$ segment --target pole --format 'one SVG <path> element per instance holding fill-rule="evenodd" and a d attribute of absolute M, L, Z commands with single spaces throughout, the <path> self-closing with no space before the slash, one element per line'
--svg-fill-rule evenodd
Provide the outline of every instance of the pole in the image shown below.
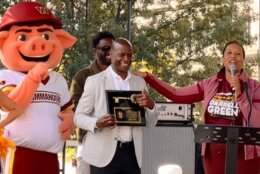
<path fill-rule="evenodd" d="M 128 13 L 127 20 L 127 38 L 131 43 L 131 8 L 132 4 L 131 0 L 127 0 L 127 9 Z"/>

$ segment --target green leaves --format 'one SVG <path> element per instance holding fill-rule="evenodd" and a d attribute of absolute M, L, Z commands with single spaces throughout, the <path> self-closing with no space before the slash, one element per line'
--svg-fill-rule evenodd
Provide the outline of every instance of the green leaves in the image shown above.
<path fill-rule="evenodd" d="M 178 0 L 171 1 L 168 5 L 155 6 L 151 4 L 151 0 L 132 0 L 131 17 L 131 24 L 132 42 L 134 50 L 133 58 L 135 63 L 131 69 L 148 69 L 167 82 L 180 86 L 190 84 L 214 74 L 218 71 L 221 66 L 221 50 L 226 42 L 233 40 L 239 40 L 246 45 L 252 44 L 254 40 L 248 33 L 248 23 L 256 18 L 252 11 L 250 6 L 251 0 L 194 0 L 190 1 Z M 72 49 L 66 50 L 62 63 L 58 68 L 70 82 L 77 71 L 86 66 L 94 59 L 91 49 L 91 40 L 94 34 L 102 30 L 107 30 L 113 33 L 117 37 L 126 37 L 127 29 L 127 0 L 38 0 L 48 6 L 58 18 L 62 20 L 64 29 L 78 38 L 78 42 Z M 0 3 L 1 15 L 5 11 L 9 4 L 15 1 L 2 0 Z M 250 58 L 250 65 L 254 64 L 255 58 Z M 245 70 L 251 71 L 250 67 Z"/>

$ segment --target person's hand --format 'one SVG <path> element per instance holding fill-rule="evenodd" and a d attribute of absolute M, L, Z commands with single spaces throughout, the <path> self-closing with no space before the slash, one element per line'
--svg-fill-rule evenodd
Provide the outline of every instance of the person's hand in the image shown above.
<path fill-rule="evenodd" d="M 142 93 L 140 94 L 136 94 L 135 97 L 136 102 L 140 105 L 138 106 L 144 107 L 148 107 L 146 108 L 153 109 L 154 107 L 154 103 L 153 99 L 149 96 L 148 92 L 144 89 L 144 86 L 142 89 Z"/>
<path fill-rule="evenodd" d="M 96 125 L 97 128 L 104 128 L 108 127 L 112 129 L 112 128 L 116 127 L 116 121 L 114 116 L 109 114 L 108 114 L 106 115 L 105 115 L 97 120 Z"/>
<path fill-rule="evenodd" d="M 232 78 L 231 76 L 230 84 L 233 91 L 234 89 L 235 95 L 236 100 L 237 98 L 241 93 L 241 90 L 240 81 L 238 77 L 237 76 L 233 76 Z"/>
<path fill-rule="evenodd" d="M 68 110 L 66 111 L 60 112 L 58 115 L 59 117 L 62 121 L 63 122 L 59 125 L 59 129 L 58 127 L 60 134 L 61 132 L 61 139 L 64 140 L 68 139 L 73 132 L 75 131 L 75 127 L 73 119 L 74 115 L 74 112 L 72 110 Z"/>
<path fill-rule="evenodd" d="M 138 76 L 142 78 L 145 78 L 148 74 L 149 76 L 148 72 L 134 71 L 132 71 L 133 74 Z"/>
<path fill-rule="evenodd" d="M 45 63 L 37 63 L 39 64 L 35 64 L 37 65 L 31 69 L 28 73 L 28 77 L 33 81 L 36 83 L 40 83 L 40 82 L 45 80 L 48 76 L 48 74 L 49 64 Z"/>

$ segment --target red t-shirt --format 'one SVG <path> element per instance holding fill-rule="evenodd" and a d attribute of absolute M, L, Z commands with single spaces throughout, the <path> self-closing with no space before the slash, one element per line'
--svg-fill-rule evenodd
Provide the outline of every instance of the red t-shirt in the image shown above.
<path fill-rule="evenodd" d="M 219 85 L 218 90 L 214 97 L 212 98 L 207 107 L 205 118 L 205 123 L 207 124 L 211 124 L 232 125 L 242 125 L 242 113 L 237 103 L 236 104 L 234 93 L 230 85 L 225 78 L 224 78 L 220 76 L 220 78 L 222 78 L 222 80 Z"/>

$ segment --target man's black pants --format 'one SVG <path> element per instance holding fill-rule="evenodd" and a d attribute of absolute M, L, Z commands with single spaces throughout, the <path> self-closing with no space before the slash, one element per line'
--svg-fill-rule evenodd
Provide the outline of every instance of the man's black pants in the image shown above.
<path fill-rule="evenodd" d="M 111 162 L 106 166 L 102 168 L 99 168 L 91 165 L 90 168 L 91 174 L 141 174 L 141 171 L 138 165 L 137 160 L 135 154 L 134 143 L 132 142 L 124 143 L 118 142 L 116 151 L 114 156 Z"/>

